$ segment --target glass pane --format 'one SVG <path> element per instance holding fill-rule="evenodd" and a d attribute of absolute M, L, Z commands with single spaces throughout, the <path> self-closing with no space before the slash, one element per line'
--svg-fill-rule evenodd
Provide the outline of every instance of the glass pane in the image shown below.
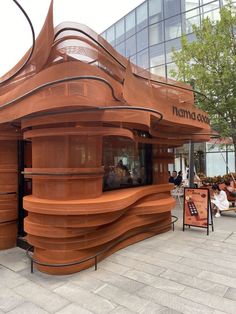
<path fill-rule="evenodd" d="M 176 64 L 174 63 L 170 63 L 168 64 L 167 65 L 167 76 L 168 78 L 172 78 L 171 74 L 170 73 L 173 69 L 176 73 L 178 70 L 178 68 Z"/>
<path fill-rule="evenodd" d="M 180 13 L 181 11 L 181 0 L 165 0 L 164 3 L 164 12 L 165 18 L 167 18 L 171 16 L 173 16 Z"/>
<path fill-rule="evenodd" d="M 126 40 L 126 57 L 128 57 L 135 54 L 136 52 L 136 37 L 135 35 Z"/>
<path fill-rule="evenodd" d="M 150 24 L 155 23 L 159 21 L 163 20 L 163 4 L 162 0 L 156 1 L 158 0 L 149 0 L 149 22 Z"/>
<path fill-rule="evenodd" d="M 136 55 L 135 55 L 131 57 L 130 56 L 130 61 L 135 64 L 137 64 Z"/>
<path fill-rule="evenodd" d="M 130 37 L 131 36 L 135 33 L 135 11 L 134 11 L 130 13 L 125 17 L 126 33 L 126 38 Z"/>
<path fill-rule="evenodd" d="M 226 153 L 222 153 L 223 154 L 223 158 L 221 154 L 221 153 L 206 153 L 206 163 L 207 167 L 206 172 L 207 170 L 207 176 L 215 176 L 222 175 L 226 174 L 226 165 L 224 161 L 225 159 L 226 161 Z"/>
<path fill-rule="evenodd" d="M 199 9 L 199 8 L 192 10 L 185 13 L 185 18 L 187 19 L 195 16 L 200 14 Z"/>
<path fill-rule="evenodd" d="M 136 9 L 137 19 L 137 30 L 139 30 L 147 26 L 147 2 L 145 2 Z"/>
<path fill-rule="evenodd" d="M 219 7 L 219 1 L 216 1 L 207 5 L 202 6 L 201 11 L 202 9 L 203 14 L 204 13 L 211 11 L 215 9 L 218 9 Z"/>
<path fill-rule="evenodd" d="M 180 15 L 179 15 L 172 18 L 166 20 L 165 23 L 165 39 L 167 40 L 172 39 L 178 37 L 180 37 L 182 32 L 181 31 L 181 19 Z"/>
<path fill-rule="evenodd" d="M 163 35 L 164 35 L 163 28 L 163 22 L 157 24 L 155 24 L 149 27 L 149 46 L 157 44 L 163 41 L 164 40 Z"/>
<path fill-rule="evenodd" d="M 115 35 L 115 30 L 113 25 L 112 27 L 110 27 L 107 31 L 107 41 L 112 45 L 114 45 Z"/>
<path fill-rule="evenodd" d="M 143 51 L 141 51 L 141 52 L 137 54 L 137 65 L 145 69 L 149 68 L 149 64 L 148 59 L 149 61 L 148 54 L 148 49 L 147 49 Z"/>
<path fill-rule="evenodd" d="M 146 28 L 141 31 L 137 33 L 137 51 L 140 51 L 148 47 L 148 28 Z"/>
<path fill-rule="evenodd" d="M 228 167 L 230 172 L 235 172 L 235 158 L 234 160 L 235 153 L 233 152 L 228 152 Z"/>
<path fill-rule="evenodd" d="M 115 24 L 116 34 L 116 44 L 118 44 L 124 40 L 124 34 L 125 30 L 124 23 L 124 19 L 121 20 Z"/>
<path fill-rule="evenodd" d="M 150 175 L 150 171 L 148 163 L 148 152 L 150 155 L 150 146 L 143 144 L 138 144 L 137 148 L 136 145 L 133 141 L 124 138 L 105 137 L 103 144 L 103 154 L 104 176 L 104 190 L 110 190 L 120 188 L 125 188 L 127 187 L 151 184 L 152 180 Z"/>
<path fill-rule="evenodd" d="M 124 56 L 125 56 L 125 43 L 123 42 L 124 43 L 120 43 L 120 44 L 116 46 L 116 50 L 121 54 Z"/>
<path fill-rule="evenodd" d="M 164 64 L 165 62 L 164 44 L 160 44 L 158 45 L 157 45 L 150 47 L 150 67 L 154 67 L 158 65 Z"/>
<path fill-rule="evenodd" d="M 172 59 L 173 49 L 177 50 L 177 51 L 181 49 L 181 42 L 179 38 L 178 39 L 172 40 L 165 43 L 166 47 L 166 62 L 169 63 L 167 62 L 171 62 L 173 61 Z"/>
<path fill-rule="evenodd" d="M 182 12 L 190 10 L 199 6 L 199 0 L 182 0 Z"/>
<path fill-rule="evenodd" d="M 206 12 L 208 13 L 204 13 L 203 16 L 204 19 L 208 18 L 213 21 L 219 20 L 220 18 L 220 13 L 219 9 L 215 9 L 217 10 Z"/>
<path fill-rule="evenodd" d="M 207 3 L 212 2 L 212 0 L 200 0 L 200 4 L 203 5 Z"/>
<path fill-rule="evenodd" d="M 166 73 L 165 66 L 163 65 L 161 66 L 155 67 L 150 69 L 150 72 L 154 74 L 159 76 L 166 77 Z"/>
<path fill-rule="evenodd" d="M 196 16 L 192 18 L 186 20 L 185 31 L 186 34 L 194 32 L 193 31 L 193 27 L 191 26 L 195 25 L 199 26 L 200 24 L 200 16 Z"/>

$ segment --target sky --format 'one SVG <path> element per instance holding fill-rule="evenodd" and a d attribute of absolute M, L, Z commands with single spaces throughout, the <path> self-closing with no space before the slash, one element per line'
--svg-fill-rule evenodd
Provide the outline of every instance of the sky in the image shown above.
<path fill-rule="evenodd" d="M 88 26 L 99 34 L 145 0 L 54 0 L 54 24 L 55 26 L 64 21 L 72 21 L 82 23 Z M 25 18 L 13 0 L 0 0 L 0 36 L 1 40 L 0 59 L 0 77 L 13 67 L 21 58 L 24 54 L 32 45 L 32 37 L 30 28 Z M 36 35 L 40 32 L 42 26 L 49 6 L 50 0 L 18 0 L 19 4 L 24 8 L 31 20 L 35 29 Z"/>

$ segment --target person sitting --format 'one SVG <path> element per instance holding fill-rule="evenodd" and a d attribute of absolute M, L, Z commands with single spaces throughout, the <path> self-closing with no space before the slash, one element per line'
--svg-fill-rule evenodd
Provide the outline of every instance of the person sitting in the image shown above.
<path fill-rule="evenodd" d="M 227 190 L 228 191 L 230 192 L 230 196 L 235 197 L 236 197 L 236 190 L 231 184 L 230 180 L 227 180 L 224 182 Z"/>
<path fill-rule="evenodd" d="M 182 178 L 181 173 L 180 171 L 178 175 L 177 176 L 177 171 L 173 171 L 172 174 L 172 175 L 169 179 L 169 183 L 173 183 L 174 185 L 179 186 L 182 182 Z"/>
<path fill-rule="evenodd" d="M 220 211 L 228 210 L 229 208 L 229 204 L 226 193 L 225 191 L 221 190 L 220 189 L 218 184 L 213 184 L 212 186 L 213 194 L 213 198 L 211 201 L 214 205 L 217 212 L 216 211 L 215 217 L 220 217 L 221 215 Z"/>

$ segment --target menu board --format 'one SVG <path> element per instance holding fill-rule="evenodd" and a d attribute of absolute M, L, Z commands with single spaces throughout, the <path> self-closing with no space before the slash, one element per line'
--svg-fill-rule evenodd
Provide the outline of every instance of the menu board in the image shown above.
<path fill-rule="evenodd" d="M 210 196 L 209 189 L 199 188 L 184 188 L 184 200 L 183 223 L 183 232 L 186 226 L 192 227 L 191 226 L 203 228 L 207 228 L 207 234 L 209 234 L 209 225 L 211 225 L 213 230 L 213 223 L 211 207 L 210 200 Z"/>

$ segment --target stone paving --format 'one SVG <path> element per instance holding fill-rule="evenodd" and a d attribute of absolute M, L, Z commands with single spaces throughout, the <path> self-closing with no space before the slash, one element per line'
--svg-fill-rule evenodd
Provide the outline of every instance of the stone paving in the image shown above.
<path fill-rule="evenodd" d="M 76 274 L 67 276 L 52 276 L 41 273 L 35 269 L 34 275 L 30 273 L 30 263 L 23 249 L 16 248 L 0 252 L 0 313 L 21 314 L 44 314 L 48 313 L 67 314 L 81 314 L 98 313 L 127 314 L 131 313 L 152 314 L 156 313 L 169 314 L 185 313 L 190 314 L 201 313 L 208 314 L 236 313 L 236 214 L 232 212 L 214 220 L 215 224 L 215 232 L 211 232 L 208 237 L 205 230 L 193 228 L 182 231 L 182 210 L 177 206 L 173 213 L 180 217 L 175 230 L 146 240 L 121 250 L 99 263 L 97 272 L 92 268 Z"/>

